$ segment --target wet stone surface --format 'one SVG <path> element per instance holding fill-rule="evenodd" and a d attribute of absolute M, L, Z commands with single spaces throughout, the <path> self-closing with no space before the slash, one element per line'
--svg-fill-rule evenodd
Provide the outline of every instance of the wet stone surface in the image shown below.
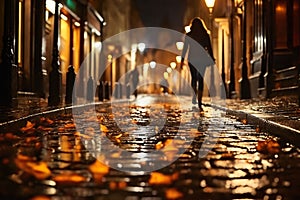
<path fill-rule="evenodd" d="M 45 116 L 28 122 L 25 126 L 17 127 L 16 131 L 2 131 L 0 137 L 0 156 L 1 160 L 0 179 L 0 191 L 1 199 L 109 199 L 117 200 L 122 199 L 130 200 L 189 199 L 299 199 L 298 189 L 300 185 L 300 158 L 299 149 L 269 134 L 260 132 L 258 128 L 247 124 L 246 120 L 239 120 L 206 106 L 206 111 L 202 116 L 196 110 L 189 107 L 189 103 L 183 106 L 174 101 L 153 102 L 149 105 L 140 105 L 134 102 L 117 104 L 112 106 L 108 104 L 76 110 L 53 117 Z"/>
<path fill-rule="evenodd" d="M 300 109 L 298 100 L 298 96 L 283 96 L 281 97 L 273 97 L 275 98 L 265 100 L 265 99 L 238 100 L 228 100 L 228 105 L 227 103 L 228 108 L 235 110 L 244 110 L 248 112 L 254 111 L 266 115 L 268 120 L 273 121 L 276 123 L 290 127 L 300 131 Z"/>

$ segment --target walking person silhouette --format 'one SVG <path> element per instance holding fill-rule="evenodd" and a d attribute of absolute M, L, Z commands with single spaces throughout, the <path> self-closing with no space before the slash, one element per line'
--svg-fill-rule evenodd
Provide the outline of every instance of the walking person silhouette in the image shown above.
<path fill-rule="evenodd" d="M 136 99 L 137 97 L 138 93 L 138 89 L 137 86 L 139 82 L 139 73 L 137 67 L 135 67 L 131 72 L 130 74 L 132 83 L 132 87 L 134 91 L 133 93 L 135 97 Z"/>
<path fill-rule="evenodd" d="M 190 26 L 190 32 L 186 33 L 184 40 L 184 44 L 182 52 L 182 57 L 180 66 L 181 70 L 188 50 L 188 57 L 189 65 L 191 76 L 191 85 L 194 92 L 192 100 L 192 104 L 197 104 L 196 98 L 198 99 L 198 103 L 199 111 L 203 113 L 202 102 L 202 98 L 204 85 L 203 76 L 205 72 L 206 66 L 201 61 L 201 56 L 199 59 L 199 55 L 197 55 L 200 49 L 195 45 L 195 41 L 201 45 L 207 52 L 212 59 L 215 60 L 213 54 L 212 47 L 208 31 L 206 28 L 205 24 L 202 19 L 197 17 L 192 20 Z"/>

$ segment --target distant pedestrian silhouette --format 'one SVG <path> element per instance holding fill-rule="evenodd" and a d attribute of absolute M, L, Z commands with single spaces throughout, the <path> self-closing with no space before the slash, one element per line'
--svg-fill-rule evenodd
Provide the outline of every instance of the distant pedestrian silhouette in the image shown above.
<path fill-rule="evenodd" d="M 192 19 L 190 26 L 191 31 L 187 33 L 184 39 L 184 46 L 182 52 L 182 58 L 180 67 L 182 68 L 187 51 L 189 50 L 188 55 L 189 66 L 191 75 L 191 85 L 194 91 L 193 99 L 192 100 L 193 104 L 196 104 L 196 97 L 198 97 L 198 106 L 200 111 L 203 112 L 202 104 L 203 86 L 204 88 L 203 77 L 204 73 L 207 66 L 204 66 L 203 63 L 201 65 L 201 57 L 197 56 L 199 49 L 192 43 L 195 41 L 199 43 L 207 52 L 211 57 L 214 60 L 213 52 L 209 35 L 203 20 L 197 17 L 197 18 Z M 198 88 L 196 87 L 198 83 Z M 189 39 L 192 38 L 193 40 Z M 191 62 L 192 59 L 192 64 Z"/>
<path fill-rule="evenodd" d="M 162 89 L 162 93 L 164 94 L 168 94 L 169 92 L 169 84 L 166 78 L 164 77 L 163 77 L 160 82 L 160 85 Z"/>
<path fill-rule="evenodd" d="M 137 87 L 137 86 L 139 82 L 139 73 L 137 68 L 135 67 L 130 73 L 130 78 L 132 82 L 132 87 L 134 91 L 133 93 L 135 97 L 136 99 L 138 94 Z"/>

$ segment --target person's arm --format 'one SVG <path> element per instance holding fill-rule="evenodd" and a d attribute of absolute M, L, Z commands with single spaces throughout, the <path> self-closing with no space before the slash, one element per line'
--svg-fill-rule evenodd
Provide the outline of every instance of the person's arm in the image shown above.
<path fill-rule="evenodd" d="M 188 46 L 188 39 L 186 35 L 184 39 L 184 44 L 181 57 L 180 69 L 182 69 L 185 58 L 188 48 L 189 44 Z"/>
<path fill-rule="evenodd" d="M 211 42 L 209 35 L 207 33 L 207 42 L 208 40 L 207 46 L 207 50 L 209 54 L 213 60 L 214 62 L 215 60 L 213 53 Z"/>

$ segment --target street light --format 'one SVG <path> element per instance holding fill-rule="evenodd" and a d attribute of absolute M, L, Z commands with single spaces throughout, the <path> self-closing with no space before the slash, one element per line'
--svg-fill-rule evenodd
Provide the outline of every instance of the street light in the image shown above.
<path fill-rule="evenodd" d="M 211 32 L 213 31 L 212 13 L 215 2 L 215 0 L 205 0 L 206 6 L 208 7 L 209 11 L 210 24 Z M 210 90 L 210 96 L 212 97 L 216 95 L 216 90 L 214 82 L 214 67 L 212 64 L 211 69 L 211 78 L 210 87 L 209 92 Z"/>
<path fill-rule="evenodd" d="M 215 0 L 205 0 L 206 6 L 208 7 L 209 11 L 210 15 L 211 14 L 215 3 Z"/>

